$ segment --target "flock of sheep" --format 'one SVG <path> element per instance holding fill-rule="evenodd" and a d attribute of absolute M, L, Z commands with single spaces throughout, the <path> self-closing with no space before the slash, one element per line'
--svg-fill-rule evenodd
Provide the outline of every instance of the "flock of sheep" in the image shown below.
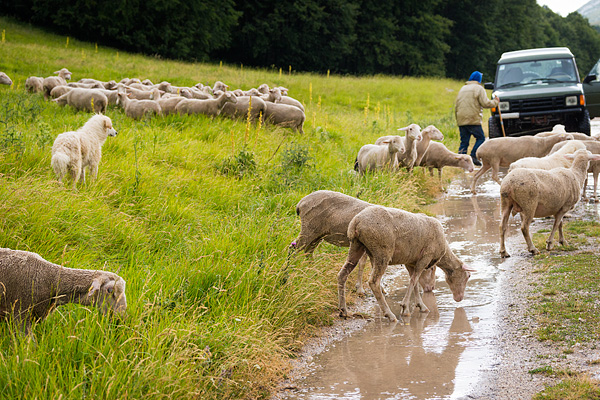
<path fill-rule="evenodd" d="M 392 321 L 398 320 L 386 302 L 381 286 L 381 280 L 388 264 L 405 264 L 410 276 L 408 289 L 400 305 L 402 315 L 409 316 L 411 296 L 422 313 L 428 310 L 421 297 L 419 283 L 425 292 L 434 290 L 436 266 L 443 271 L 455 301 L 461 301 L 472 270 L 455 256 L 446 240 L 441 223 L 434 218 L 401 210 L 372 204 L 338 192 L 319 190 L 306 196 L 297 204 L 296 211 L 301 221 L 301 232 L 289 247 L 310 255 L 322 240 L 349 249 L 347 259 L 338 274 L 338 293 L 340 316 L 349 316 L 344 293 L 347 277 L 358 264 L 357 293 L 363 295 L 362 276 L 367 254 L 373 267 L 368 282 L 385 317 Z M 301 103 L 287 96 L 287 88 L 269 88 L 266 84 L 246 92 L 239 90 L 230 92 L 225 84 L 218 82 L 211 88 L 199 84 L 194 87 L 176 87 L 167 82 L 155 85 L 148 81 L 126 79 L 119 83 L 86 79 L 74 84 L 66 84 L 72 73 L 63 68 L 54 76 L 46 78 L 29 77 L 26 83 L 27 89 L 54 98 L 56 102 L 96 113 L 79 130 L 58 135 L 52 147 L 52 166 L 59 182 L 70 172 L 74 188 L 80 178 L 85 182 L 86 168 L 95 179 L 101 157 L 101 148 L 107 137 L 117 135 L 110 118 L 102 114 L 108 105 L 121 103 L 127 115 L 136 119 L 148 114 L 185 114 L 202 113 L 214 116 L 224 114 L 234 117 L 260 118 L 301 130 L 305 112 Z M 502 214 L 500 248 L 501 257 L 509 257 L 503 242 L 510 214 L 521 213 L 523 235 L 532 254 L 540 253 L 531 242 L 529 226 L 534 217 L 554 216 L 555 222 L 546 247 L 552 250 L 554 232 L 559 230 L 559 242 L 563 245 L 562 218 L 585 194 L 588 171 L 594 174 L 594 199 L 600 170 L 600 142 L 580 133 L 566 133 L 561 125 L 551 131 L 532 136 L 498 138 L 484 142 L 476 152 L 483 165 L 474 177 L 471 188 L 474 195 L 478 178 L 491 168 L 493 179 L 500 184 Z M 43 320 L 55 306 L 70 302 L 96 306 L 122 314 L 126 312 L 125 281 L 111 272 L 71 269 L 50 263 L 34 253 L 0 248 L 0 316 L 11 318 L 26 333 L 34 320 Z M 411 171 L 415 165 L 440 170 L 446 166 L 458 167 L 473 173 L 474 166 L 470 156 L 451 152 L 441 142 L 443 135 L 433 124 L 422 129 L 416 123 L 400 129 L 406 136 L 385 136 L 360 148 L 354 167 L 360 174 L 379 169 L 398 170 L 401 166 Z M 501 183 L 498 177 L 499 167 L 511 167 Z M 13 84 L 6 74 L 0 72 L 0 83 Z"/>
<path fill-rule="evenodd" d="M 238 89 L 229 92 L 229 86 L 218 80 L 212 88 L 199 83 L 191 87 L 175 86 L 168 82 L 154 84 L 148 79 L 142 81 L 136 78 L 126 78 L 117 83 L 113 80 L 105 82 L 90 78 L 68 83 L 72 75 L 68 69 L 64 68 L 47 78 L 31 76 L 26 80 L 25 87 L 32 92 L 43 92 L 45 99 L 51 98 L 59 105 L 68 105 L 76 109 L 105 114 L 108 105 L 121 105 L 129 118 L 140 119 L 146 116 L 177 114 L 205 114 L 213 117 L 221 115 L 233 118 L 249 118 L 254 121 L 261 117 L 264 122 L 294 129 L 302 133 L 305 119 L 305 110 L 302 104 L 288 95 L 288 89 L 281 87 L 271 88 L 265 83 L 256 88 L 245 91 Z"/>

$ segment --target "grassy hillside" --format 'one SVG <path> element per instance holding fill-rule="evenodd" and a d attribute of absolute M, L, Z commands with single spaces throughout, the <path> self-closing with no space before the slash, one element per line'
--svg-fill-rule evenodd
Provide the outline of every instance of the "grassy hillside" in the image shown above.
<path fill-rule="evenodd" d="M 360 179 L 351 171 L 359 147 L 410 123 L 435 124 L 446 136 L 446 145 L 456 151 L 457 135 L 451 106 L 461 81 L 378 76 L 361 78 L 304 74 L 274 70 L 252 70 L 239 66 L 180 63 L 128 54 L 54 35 L 0 17 L 0 68 L 14 80 L 13 87 L 0 87 L 0 247 L 33 251 L 52 262 L 75 268 L 115 271 L 127 281 L 128 317 L 123 323 L 103 316 L 95 310 L 73 305 L 59 308 L 44 323 L 34 326 L 35 339 L 20 336 L 6 324 L 0 324 L 0 398 L 71 398 L 122 399 L 195 398 L 263 398 L 286 371 L 288 359 L 319 326 L 330 323 L 336 314 L 336 274 L 345 259 L 345 249 L 322 244 L 313 260 L 288 256 L 288 245 L 300 231 L 294 205 L 306 194 L 319 189 L 337 190 L 376 203 L 417 211 L 436 194 L 437 180 L 423 173 L 375 174 Z M 284 86 L 308 107 L 304 135 L 272 126 L 248 126 L 246 122 L 217 118 L 172 116 L 136 122 L 126 117 L 120 108 L 110 108 L 107 112 L 119 134 L 105 142 L 98 180 L 74 190 L 57 183 L 50 167 L 50 149 L 57 134 L 80 127 L 91 115 L 61 107 L 23 89 L 27 76 L 48 76 L 64 66 L 73 72 L 73 80 L 90 77 L 104 80 L 137 77 L 159 82 L 165 79 L 176 85 L 212 84 L 217 80 L 245 89 L 265 83 Z"/>

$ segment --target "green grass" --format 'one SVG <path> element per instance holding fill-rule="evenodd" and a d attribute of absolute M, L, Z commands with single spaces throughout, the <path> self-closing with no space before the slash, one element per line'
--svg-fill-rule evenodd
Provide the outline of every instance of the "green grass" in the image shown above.
<path fill-rule="evenodd" d="M 0 247 L 34 251 L 50 261 L 74 268 L 101 269 L 117 272 L 127 281 L 128 317 L 122 324 L 107 319 L 94 310 L 78 306 L 63 306 L 34 328 L 35 340 L 15 333 L 9 324 L 0 324 L 0 398 L 186 399 L 265 398 L 287 371 L 288 361 L 310 336 L 335 318 L 336 291 L 335 276 L 344 261 L 346 249 L 322 245 L 313 260 L 288 256 L 288 246 L 300 230 L 294 207 L 302 197 L 317 189 L 338 190 L 375 203 L 417 211 L 437 194 L 437 179 L 423 173 L 375 174 L 360 179 L 351 171 L 359 147 L 412 122 L 425 126 L 433 123 L 446 135 L 446 145 L 456 151 L 458 138 L 451 106 L 462 81 L 377 76 L 360 78 L 309 74 L 281 74 L 275 70 L 251 70 L 237 66 L 184 63 L 134 55 L 73 40 L 44 32 L 0 17 L 6 40 L 0 44 L 0 69 L 13 78 L 13 87 L 0 87 Z M 29 76 L 48 76 L 64 66 L 73 72 L 73 80 L 89 77 L 105 80 L 135 77 L 169 81 L 176 85 L 212 84 L 217 80 L 245 89 L 264 83 L 284 86 L 308 107 L 304 136 L 275 126 L 246 128 L 246 122 L 217 118 L 174 116 L 137 122 L 127 118 L 120 108 L 110 108 L 107 112 L 119 134 L 105 142 L 98 180 L 75 191 L 56 182 L 50 167 L 51 143 L 59 133 L 80 127 L 91 115 L 44 101 L 41 95 L 24 92 L 24 80 Z"/>

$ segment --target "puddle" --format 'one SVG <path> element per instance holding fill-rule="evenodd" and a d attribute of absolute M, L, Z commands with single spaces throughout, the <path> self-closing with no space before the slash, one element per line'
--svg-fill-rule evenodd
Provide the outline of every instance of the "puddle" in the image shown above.
<path fill-rule="evenodd" d="M 499 359 L 498 332 L 502 314 L 498 309 L 503 272 L 518 267 L 525 257 L 529 258 L 519 226 L 520 220 L 511 217 L 507 237 L 507 248 L 513 257 L 501 259 L 499 255 L 499 224 L 501 217 L 499 198 L 499 186 L 489 179 L 479 186 L 477 196 L 471 196 L 469 189 L 471 176 L 462 175 L 452 183 L 443 199 L 427 209 L 443 223 L 447 239 L 453 251 L 461 260 L 477 270 L 470 279 L 462 302 L 456 304 L 444 280 L 444 275 L 438 268 L 435 292 L 424 294 L 423 299 L 431 312 L 425 313 L 415 312 L 412 317 L 392 324 L 383 318 L 370 293 L 368 301 L 372 306 L 369 313 L 376 318 L 363 328 L 330 345 L 312 359 L 309 373 L 303 378 L 294 382 L 296 390 L 279 394 L 282 399 L 365 399 L 455 399 L 474 396 L 478 391 L 478 386 L 497 365 Z M 399 304 L 406 290 L 408 275 L 403 266 L 390 266 L 383 279 L 389 305 L 395 314 L 399 316 Z M 579 204 L 576 214 L 598 220 L 598 204 Z"/>

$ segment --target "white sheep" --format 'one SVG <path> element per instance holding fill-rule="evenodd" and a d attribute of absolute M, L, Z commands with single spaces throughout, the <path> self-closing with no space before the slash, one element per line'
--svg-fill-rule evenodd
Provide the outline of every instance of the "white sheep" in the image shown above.
<path fill-rule="evenodd" d="M 296 214 L 300 217 L 301 225 L 301 230 L 298 237 L 291 243 L 290 248 L 312 255 L 315 249 L 323 240 L 334 245 L 342 247 L 350 247 L 348 236 L 348 227 L 352 218 L 361 211 L 373 204 L 361 200 L 335 191 L 320 190 L 309 194 L 300 200 L 296 207 Z M 435 267 L 422 274 L 419 281 L 425 292 L 431 292 L 435 286 L 435 277 L 434 273 Z M 362 282 L 363 272 L 366 261 L 366 255 L 360 259 L 358 266 L 358 274 L 356 286 L 358 295 L 364 295 L 364 290 Z"/>
<path fill-rule="evenodd" d="M 11 86 L 13 83 L 9 76 L 5 73 L 4 72 L 0 72 L 0 84 L 5 85 Z"/>
<path fill-rule="evenodd" d="M 51 90 L 56 86 L 61 86 L 59 85 L 67 86 L 67 80 L 71 79 L 72 74 L 67 68 L 62 68 L 61 70 L 53 72 L 59 76 L 53 76 L 44 78 L 43 83 L 43 87 L 44 97 L 46 100 L 49 98 Z"/>
<path fill-rule="evenodd" d="M 176 108 L 177 114 L 203 114 L 211 116 L 219 116 L 226 102 L 237 103 L 237 98 L 233 93 L 227 92 L 223 92 L 220 96 L 214 99 L 199 100 L 197 99 L 187 99 L 183 100 L 177 104 Z"/>
<path fill-rule="evenodd" d="M 60 85 L 53 88 L 50 92 L 50 97 L 54 99 L 58 98 L 67 93 L 73 89 L 72 87 Z"/>
<path fill-rule="evenodd" d="M 273 89 L 270 89 L 268 93 L 261 96 L 260 97 L 265 101 L 275 103 L 282 98 L 281 91 L 277 88 Z"/>
<path fill-rule="evenodd" d="M 433 125 L 429 125 L 421 131 L 422 138 L 417 144 L 417 157 L 414 164 L 416 166 L 420 165 L 425 153 L 429 147 L 432 140 L 438 140 L 440 141 L 444 139 L 444 137 L 441 131 Z"/>
<path fill-rule="evenodd" d="M 68 105 L 78 110 L 83 110 L 98 113 L 105 113 L 108 103 L 106 95 L 99 90 L 93 89 L 74 88 L 58 98 L 51 100 L 62 106 L 69 104 Z"/>
<path fill-rule="evenodd" d="M 261 115 L 264 116 L 267 107 L 265 101 L 257 96 L 241 96 L 237 98 L 236 103 L 227 102 L 222 109 L 222 114 L 234 118 L 241 118 L 243 119 L 248 117 L 248 110 L 250 110 L 250 119 L 254 121 L 258 119 Z"/>
<path fill-rule="evenodd" d="M 213 92 L 218 90 L 219 91 L 226 92 L 229 87 L 229 86 L 224 83 L 220 81 L 216 81 L 212 88 Z"/>
<path fill-rule="evenodd" d="M 305 112 L 305 109 L 301 102 L 297 100 L 282 93 L 282 96 L 275 102 L 277 103 L 291 105 L 296 107 Z M 281 93 L 281 88 L 276 88 L 279 89 Z"/>
<path fill-rule="evenodd" d="M 433 169 L 437 168 L 441 186 L 442 174 L 442 169 L 445 167 L 454 167 L 461 168 L 468 172 L 474 172 L 474 166 L 471 156 L 464 154 L 458 154 L 451 151 L 442 143 L 436 142 L 431 142 L 428 147 L 421 160 L 419 166 L 428 168 L 431 176 L 433 176 Z"/>
<path fill-rule="evenodd" d="M 182 96 L 169 96 L 167 97 L 162 97 L 156 102 L 161 106 L 162 115 L 164 116 L 177 113 L 176 107 L 180 102 L 186 98 Z"/>
<path fill-rule="evenodd" d="M 211 90 L 211 94 L 205 92 L 194 87 L 189 89 L 191 90 L 190 91 L 192 96 L 191 98 L 202 100 L 208 99 L 212 99 L 215 97 L 212 95 L 212 91 Z"/>
<path fill-rule="evenodd" d="M 32 252 L 0 248 L 0 317 L 9 318 L 27 335 L 30 331 L 33 321 L 41 322 L 58 306 L 70 303 L 76 303 L 87 306 L 92 305 L 100 308 L 103 312 L 112 311 L 124 317 L 127 307 L 125 291 L 126 282 L 118 275 L 108 271 L 66 268 L 43 259 L 40 255 Z"/>
<path fill-rule="evenodd" d="M 600 155 L 593 155 L 586 150 L 577 150 L 574 154 L 566 154 L 562 156 L 572 158 L 573 162 L 570 168 L 559 167 L 548 171 L 539 169 L 518 168 L 508 173 L 502 182 L 500 190 L 502 218 L 500 229 L 500 254 L 503 258 L 511 256 L 507 253 L 505 246 L 505 235 L 509 217 L 513 211 L 521 215 L 521 230 L 528 246 L 528 251 L 535 255 L 540 251 L 533 245 L 529 231 L 529 227 L 534 218 L 554 216 L 555 221 L 547 242 L 546 250 L 551 250 L 553 246 L 553 237 L 557 229 L 559 233 L 559 243 L 566 245 L 562 229 L 562 218 L 579 201 L 582 188 L 587 175 L 590 160 L 600 161 Z"/>
<path fill-rule="evenodd" d="M 95 84 L 99 85 L 98 87 L 99 89 L 101 85 L 103 89 L 109 90 L 113 90 L 116 89 L 119 85 L 115 82 L 117 81 L 112 80 L 105 82 L 98 80 L 90 78 L 84 78 L 77 81 L 80 83 L 91 84 Z"/>
<path fill-rule="evenodd" d="M 80 129 L 59 134 L 55 140 L 52 149 L 51 165 L 60 183 L 63 178 L 69 171 L 73 181 L 73 188 L 75 188 L 78 181 L 81 177 L 85 185 L 85 169 L 88 168 L 92 179 L 97 178 L 98 167 L 101 160 L 101 149 L 108 136 L 113 137 L 117 135 L 117 131 L 113 128 L 111 119 L 106 116 L 97 114 L 91 117 Z"/>
<path fill-rule="evenodd" d="M 390 136 L 385 143 L 380 145 L 374 144 L 369 144 L 362 146 L 358 153 L 354 168 L 362 175 L 369 170 L 383 169 L 394 170 L 398 169 L 398 163 L 397 154 L 404 151 L 404 145 L 400 136 Z"/>
<path fill-rule="evenodd" d="M 42 77 L 31 76 L 27 78 L 25 83 L 25 87 L 28 91 L 32 93 L 36 93 L 43 92 L 43 86 L 44 78 Z"/>
<path fill-rule="evenodd" d="M 560 133 L 546 137 L 527 136 L 515 137 L 503 137 L 486 140 L 477 150 L 476 157 L 482 162 L 482 167 L 475 173 L 471 187 L 471 193 L 476 194 L 475 188 L 478 179 L 491 168 L 492 170 L 492 179 L 500 184 L 498 173 L 500 167 L 509 167 L 509 165 L 519 159 L 527 157 L 542 157 L 548 154 L 554 145 L 559 142 L 567 140 L 573 140 L 573 136 L 569 134 Z"/>
<path fill-rule="evenodd" d="M 266 84 L 262 84 L 256 89 L 262 94 L 268 94 L 270 90 L 269 85 L 265 83 Z"/>
<path fill-rule="evenodd" d="M 403 151 L 397 153 L 398 164 L 406 167 L 411 172 L 417 158 L 417 145 L 422 139 L 420 126 L 416 124 L 410 124 L 409 126 L 397 129 L 399 130 L 406 131 L 405 137 L 401 138 L 402 142 Z M 377 139 L 375 143 L 377 145 L 382 145 L 388 143 L 389 138 L 398 137 L 400 136 L 385 136 Z"/>
<path fill-rule="evenodd" d="M 580 149 L 587 149 L 584 143 L 578 140 L 574 140 L 557 143 L 552 149 L 549 155 L 540 158 L 536 157 L 526 157 L 518 160 L 510 164 L 508 172 L 510 172 L 518 168 L 530 168 L 548 170 L 560 167 L 569 168 L 573 161 L 563 156 L 566 154 L 570 154 Z M 563 144 L 565 145 L 553 152 L 555 147 Z"/>
<path fill-rule="evenodd" d="M 90 83 L 74 82 L 70 82 L 66 84 L 68 85 L 66 86 L 74 88 L 96 89 L 105 89 L 105 88 L 101 83 L 97 82 Z"/>
<path fill-rule="evenodd" d="M 133 100 L 158 100 L 161 96 L 159 88 L 147 89 L 142 90 L 127 86 L 125 86 L 124 89 L 127 94 L 129 94 L 129 98 Z"/>
<path fill-rule="evenodd" d="M 118 95 L 118 100 L 117 104 L 121 103 L 125 112 L 127 116 L 133 119 L 140 119 L 146 116 L 161 115 L 162 111 L 160 105 L 156 102 L 152 100 L 134 100 L 129 98 L 127 93 L 119 92 Z"/>
<path fill-rule="evenodd" d="M 304 112 L 298 108 L 294 106 L 284 104 L 280 104 L 265 100 L 266 108 L 264 116 L 265 122 L 285 127 L 289 127 L 296 130 L 303 135 L 303 125 L 306 117 Z M 264 100 L 264 96 L 259 97 Z"/>
<path fill-rule="evenodd" d="M 592 160 L 589 165 L 588 169 L 588 173 L 592 173 L 594 182 L 593 189 L 593 197 L 595 202 L 599 201 L 598 200 L 597 193 L 598 182 L 598 178 L 600 173 L 600 162 Z M 581 143 L 585 146 L 585 148 L 593 154 L 600 154 L 600 143 L 596 140 L 587 140 L 578 142 Z M 557 144 L 552 148 L 551 153 L 557 152 L 561 150 L 566 144 L 571 142 L 562 142 Z M 586 177 L 582 191 L 582 198 L 587 199 L 586 190 L 588 182 L 588 177 Z"/>
<path fill-rule="evenodd" d="M 436 265 L 445 273 L 447 282 L 453 294 L 454 300 L 458 302 L 462 301 L 471 270 L 454 255 L 446 240 L 441 223 L 434 218 L 421 214 L 414 214 L 403 210 L 378 206 L 370 206 L 358 213 L 351 221 L 348 228 L 348 237 L 350 241 L 348 256 L 337 277 L 340 316 L 344 317 L 348 316 L 345 298 L 345 284 L 348 276 L 366 253 L 369 257 L 373 268 L 368 282 L 378 302 L 384 316 L 394 323 L 398 319 L 391 311 L 383 295 L 381 288 L 381 279 L 388 265 L 404 264 L 409 271 L 410 279 L 407 292 L 400 304 L 403 316 L 410 315 L 409 304 L 413 291 L 417 305 L 422 313 L 429 311 L 421 297 L 417 284 L 423 271 Z"/>

